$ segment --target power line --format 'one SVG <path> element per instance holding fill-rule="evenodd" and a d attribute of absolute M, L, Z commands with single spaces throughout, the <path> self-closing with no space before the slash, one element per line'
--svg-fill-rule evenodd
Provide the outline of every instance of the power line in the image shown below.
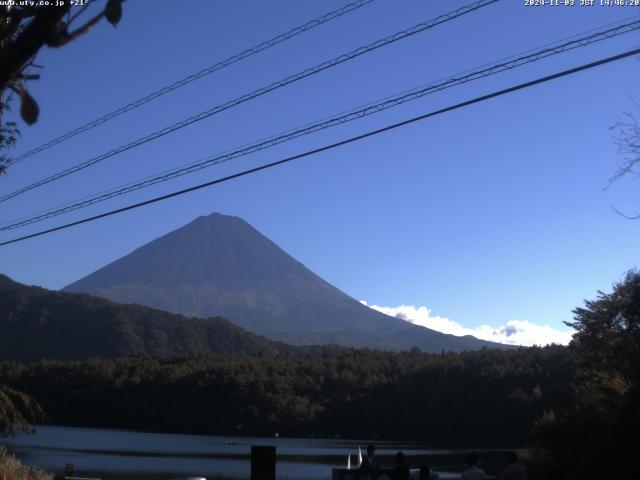
<path fill-rule="evenodd" d="M 166 135 L 228 109 L 255 98 L 338 65 L 385 46 L 460 17 L 501 0 L 480 0 L 459 8 L 453 11 L 376 41 L 335 58 L 317 65 L 234 99 L 152 133 L 127 144 L 116 148 L 93 158 L 0 197 L 1 203 L 36 188 L 77 172 L 111 157 Z"/>
<path fill-rule="evenodd" d="M 100 219 L 155 203 L 254 173 L 349 144 L 426 119 L 517 91 L 603 65 L 629 57 L 640 53 L 640 47 L 629 51 L 566 70 L 481 96 L 396 123 L 328 145 L 314 149 L 276 161 L 197 185 L 104 213 L 41 231 L 28 235 L 0 243 L 0 247 L 11 244 Z"/>
<path fill-rule="evenodd" d="M 6 223 L 0 227 L 0 231 L 7 231 L 42 221 L 126 194 L 240 157 L 266 149 L 291 140 L 377 113 L 440 91 L 522 66 L 555 55 L 640 29 L 640 20 L 637 20 L 562 43 L 557 43 L 536 51 L 528 51 L 525 55 L 509 57 L 507 61 L 498 61 L 488 66 L 449 77 L 443 81 L 426 85 L 360 108 L 333 116 L 248 145 L 235 150 L 212 156 L 127 185 L 74 202 L 26 217 Z"/>
<path fill-rule="evenodd" d="M 98 118 L 91 122 L 81 126 L 11 159 L 7 164 L 12 165 L 61 143 L 111 120 L 127 112 L 143 105 L 212 73 L 227 67 L 295 37 L 300 34 L 333 20 L 371 3 L 376 0 L 357 0 L 338 9 L 327 13 L 306 23 L 232 56 L 226 59 L 170 84 Z"/>

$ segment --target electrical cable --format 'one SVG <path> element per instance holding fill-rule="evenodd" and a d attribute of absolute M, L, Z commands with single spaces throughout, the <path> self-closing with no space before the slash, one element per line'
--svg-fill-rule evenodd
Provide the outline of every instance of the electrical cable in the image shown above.
<path fill-rule="evenodd" d="M 123 114 L 193 82 L 203 77 L 230 66 L 238 62 L 286 41 L 298 35 L 371 3 L 376 0 L 357 0 L 338 9 L 327 13 L 304 24 L 272 38 L 253 47 L 231 56 L 226 59 L 163 87 L 147 95 L 129 103 L 86 124 L 72 130 L 41 145 L 12 158 L 7 164 L 12 165 L 61 143 L 111 120 Z"/>
<path fill-rule="evenodd" d="M 513 56 L 507 61 L 498 61 L 487 66 L 450 77 L 443 81 L 426 85 L 360 108 L 339 114 L 253 143 L 238 149 L 207 157 L 200 160 L 108 191 L 60 206 L 0 225 L 0 231 L 7 231 L 35 223 L 83 208 L 160 183 L 281 144 L 285 142 L 392 108 L 442 90 L 500 73 L 555 55 L 640 29 L 640 20 L 601 31 L 560 44 L 551 44 L 552 46 L 517 57 Z"/>
<path fill-rule="evenodd" d="M 0 243 L 0 246 L 4 246 L 90 222 L 179 196 L 277 166 L 352 143 L 429 118 L 527 88 L 626 58 L 640 53 L 640 48 L 638 48 L 576 67 L 539 78 L 465 101 L 434 111 L 355 136 L 327 145 L 276 161 L 184 189 L 103 213 L 20 237 Z"/>
<path fill-rule="evenodd" d="M 429 29 L 495 3 L 501 0 L 479 0 L 428 21 L 417 24 L 412 27 L 366 45 L 328 61 L 322 63 L 298 73 L 227 102 L 159 130 L 86 161 L 52 175 L 0 197 L 0 203 L 16 197 L 24 193 L 72 174 L 119 154 L 171 133 L 216 114 L 305 78 L 311 76 L 372 51 Z"/>

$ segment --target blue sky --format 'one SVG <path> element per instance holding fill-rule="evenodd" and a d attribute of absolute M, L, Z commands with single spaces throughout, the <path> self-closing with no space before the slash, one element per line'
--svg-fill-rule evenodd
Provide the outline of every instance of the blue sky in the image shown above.
<path fill-rule="evenodd" d="M 200 215 L 216 211 L 242 217 L 315 272 L 355 298 L 386 308 L 422 306 L 465 327 L 501 326 L 517 319 L 563 329 L 562 321 L 571 319 L 571 310 L 637 266 L 640 225 L 615 214 L 610 205 L 631 213 L 640 208 L 640 186 L 629 178 L 604 189 L 620 162 L 609 127 L 633 106 L 629 96 L 639 97 L 640 61 L 633 58 L 447 114 L 323 154 L 156 205 L 47 236 L 0 248 L 0 271 L 21 282 L 58 289 Z M 482 10 L 394 44 L 250 102 L 0 205 L 2 222 L 100 191 L 460 72 L 640 13 L 632 7 L 524 7 L 524 1 L 504 0 Z M 78 41 L 62 49 L 41 51 L 42 78 L 28 86 L 42 109 L 38 124 L 23 128 L 16 155 L 165 85 L 340 6 L 347 1 L 204 1 L 180 2 L 138 0 L 126 2 L 122 23 L 115 29 L 104 22 Z M 315 64 L 468 3 L 463 1 L 377 0 L 370 5 L 197 82 L 13 167 L 0 181 L 0 192 L 7 192 Z M 419 101 L 62 217 L 0 236 L 2 240 L 131 203 L 309 149 L 542 75 L 639 46 L 640 34 L 634 33 L 424 98 Z"/>

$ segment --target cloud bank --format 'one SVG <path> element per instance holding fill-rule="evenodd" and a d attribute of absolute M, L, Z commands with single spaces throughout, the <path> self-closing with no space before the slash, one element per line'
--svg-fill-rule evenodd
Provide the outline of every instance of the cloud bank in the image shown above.
<path fill-rule="evenodd" d="M 495 327 L 486 324 L 475 328 L 468 328 L 446 317 L 432 316 L 430 308 L 423 306 L 402 305 L 395 307 L 389 307 L 374 305 L 370 305 L 362 299 L 361 303 L 382 313 L 422 326 L 444 333 L 460 336 L 469 335 L 485 340 L 507 344 L 528 346 L 539 345 L 547 345 L 552 343 L 565 345 L 569 343 L 573 332 L 569 330 L 564 331 L 558 330 L 547 325 L 541 325 L 525 320 L 511 320 L 502 325 Z"/>

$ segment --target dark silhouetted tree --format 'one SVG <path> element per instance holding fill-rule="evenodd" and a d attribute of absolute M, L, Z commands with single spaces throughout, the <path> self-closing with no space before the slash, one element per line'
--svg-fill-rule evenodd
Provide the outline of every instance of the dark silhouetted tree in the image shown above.
<path fill-rule="evenodd" d="M 0 174 L 5 172 L 9 158 L 1 151 L 13 146 L 19 133 L 15 122 L 6 120 L 5 116 L 10 112 L 9 106 L 16 97 L 20 99 L 20 116 L 26 124 L 30 125 L 38 121 L 39 109 L 37 102 L 29 93 L 26 85 L 27 81 L 39 79 L 39 75 L 33 72 L 40 67 L 33 62 L 42 47 L 59 48 L 87 33 L 104 17 L 115 27 L 122 17 L 122 0 L 106 0 L 99 11 L 89 18 L 85 18 L 89 9 L 96 1 L 85 1 L 78 2 L 62 1 L 60 5 L 22 5 L 18 2 L 14 5 L 0 5 Z"/>
<path fill-rule="evenodd" d="M 549 478 L 577 479 L 588 478 L 623 478 L 623 474 L 633 468 L 640 452 L 640 439 L 637 433 L 640 429 L 640 273 L 631 270 L 622 282 L 615 284 L 612 293 L 599 292 L 597 300 L 585 301 L 585 306 L 574 310 L 574 321 L 566 324 L 577 330 L 569 349 L 574 353 L 577 367 L 572 386 L 573 396 L 571 408 L 545 415 L 537 424 L 535 434 L 538 444 L 552 456 L 556 466 L 555 476 Z"/>

